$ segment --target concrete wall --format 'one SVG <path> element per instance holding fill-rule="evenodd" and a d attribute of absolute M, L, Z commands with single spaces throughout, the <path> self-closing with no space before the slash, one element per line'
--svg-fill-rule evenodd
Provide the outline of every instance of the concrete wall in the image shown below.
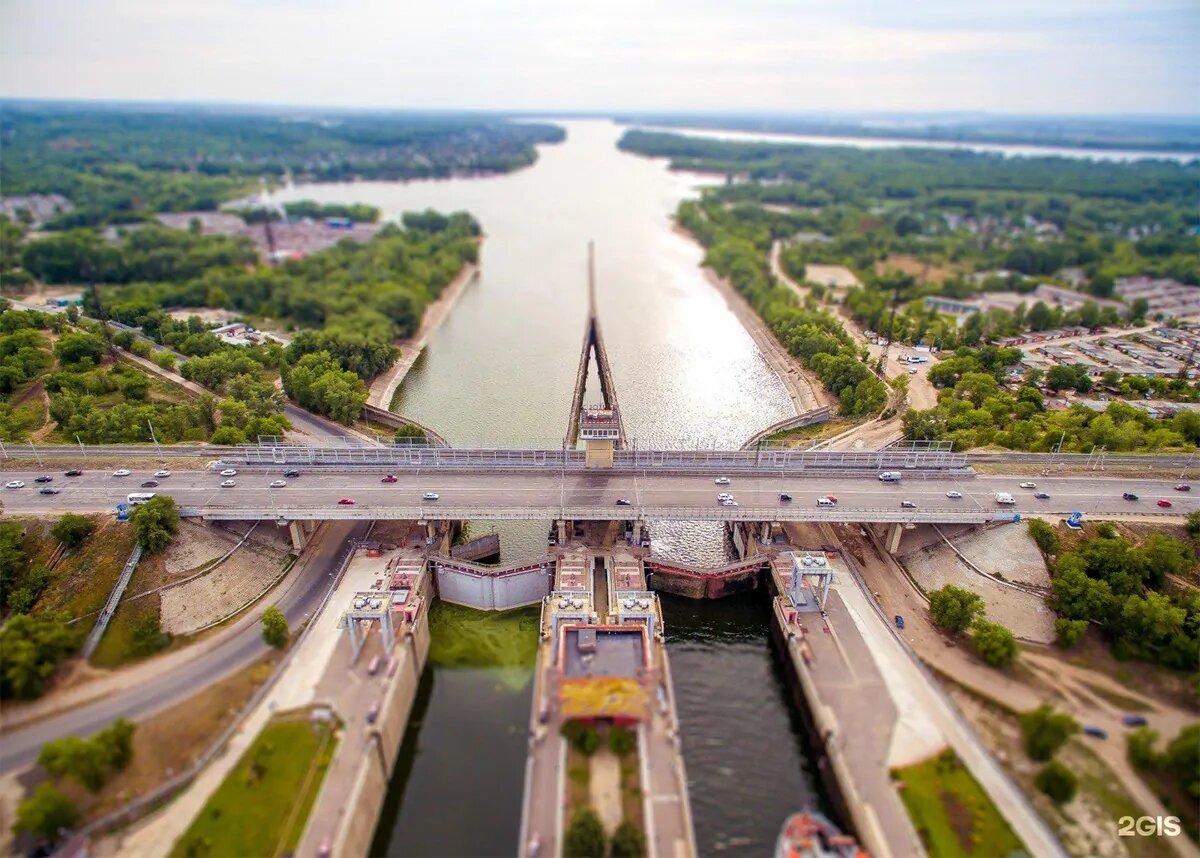
<path fill-rule="evenodd" d="M 648 574 L 648 585 L 651 590 L 679 595 L 695 599 L 717 599 L 733 594 L 755 589 L 759 586 L 762 578 L 761 568 L 753 568 L 726 574 L 698 575 L 682 571 L 657 570 Z"/>
<path fill-rule="evenodd" d="M 455 559 L 478 560 L 484 558 L 498 555 L 500 551 L 500 538 L 498 534 L 492 533 L 462 544 L 453 546 L 450 553 Z"/>
<path fill-rule="evenodd" d="M 551 592 L 553 581 L 553 570 L 549 565 L 545 568 L 505 574 L 477 574 L 441 567 L 436 570 L 436 584 L 438 596 L 445 601 L 484 610 L 504 610 L 538 603 Z"/>

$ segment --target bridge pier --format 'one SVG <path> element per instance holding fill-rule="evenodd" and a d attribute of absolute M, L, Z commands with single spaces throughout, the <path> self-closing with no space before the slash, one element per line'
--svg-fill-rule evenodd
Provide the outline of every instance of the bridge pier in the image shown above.
<path fill-rule="evenodd" d="M 899 547 L 904 528 L 903 523 L 897 522 L 889 526 L 886 541 L 886 549 L 889 554 L 894 555 L 898 552 Z"/>
<path fill-rule="evenodd" d="M 643 525 L 642 520 L 636 520 L 632 522 L 632 544 L 636 546 L 641 544 Z"/>
<path fill-rule="evenodd" d="M 293 520 L 288 523 L 289 533 L 291 540 L 293 549 L 298 553 L 302 551 L 307 543 L 310 531 L 311 522 L 297 521 Z"/>
<path fill-rule="evenodd" d="M 557 532 L 557 544 L 561 546 L 566 544 L 568 532 L 568 521 L 560 519 L 556 522 Z"/>

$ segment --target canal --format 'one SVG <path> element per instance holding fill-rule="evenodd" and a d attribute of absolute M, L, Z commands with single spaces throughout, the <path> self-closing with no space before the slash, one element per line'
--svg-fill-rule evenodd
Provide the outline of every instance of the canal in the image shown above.
<path fill-rule="evenodd" d="M 698 193 L 701 177 L 669 173 L 663 162 L 622 153 L 614 147 L 622 129 L 607 121 L 568 121 L 566 143 L 542 148 L 535 166 L 507 176 L 434 182 L 329 184 L 287 188 L 277 198 L 371 203 L 391 218 L 408 209 L 469 210 L 485 228 L 480 273 L 404 380 L 393 409 L 436 429 L 454 445 L 561 446 L 586 313 L 586 243 L 595 241 L 598 307 L 629 437 L 643 447 L 737 446 L 757 430 L 793 412 L 786 392 L 738 321 L 698 268 L 703 250 L 672 227 L 671 216 L 680 201 Z M 786 815 L 814 799 L 804 734 L 770 650 L 767 603 L 759 594 L 716 604 L 667 600 L 666 626 L 683 731 L 683 749 L 702 854 L 758 855 L 771 845 Z M 375 855 L 507 855 L 516 851 L 533 666 L 447 665 L 431 659 L 375 841 Z M 659 523 L 654 528 L 656 549 L 692 560 L 718 560 L 729 552 L 718 527 Z M 547 524 L 500 525 L 505 558 L 543 552 Z"/>

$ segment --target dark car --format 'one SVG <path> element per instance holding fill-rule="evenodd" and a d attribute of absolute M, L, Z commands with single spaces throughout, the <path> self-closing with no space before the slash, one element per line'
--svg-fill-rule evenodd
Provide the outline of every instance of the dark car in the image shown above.
<path fill-rule="evenodd" d="M 155 480 L 147 480 L 140 483 L 141 487 L 146 488 L 153 488 L 158 487 L 159 483 Z"/>
<path fill-rule="evenodd" d="M 1045 492 L 1037 492 L 1033 495 L 1037 499 L 1050 499 L 1050 495 Z"/>
<path fill-rule="evenodd" d="M 904 618 L 900 615 L 895 615 L 894 619 L 896 627 L 899 629 L 905 629 L 905 623 Z"/>
<path fill-rule="evenodd" d="M 616 501 L 616 505 L 627 506 L 631 505 L 631 502 L 626 498 L 620 498 Z"/>
<path fill-rule="evenodd" d="M 384 477 L 381 480 L 382 483 L 394 483 L 398 482 L 398 478 L 394 474 L 389 474 Z"/>
<path fill-rule="evenodd" d="M 1130 492 L 1125 492 L 1122 496 L 1124 500 L 1129 501 L 1137 501 L 1139 498 L 1137 494 Z"/>
<path fill-rule="evenodd" d="M 1100 739 L 1107 739 L 1107 733 L 1101 728 L 1088 725 L 1090 726 L 1084 726 L 1082 730 L 1085 735 Z"/>
<path fill-rule="evenodd" d="M 72 477 L 77 477 L 83 475 L 83 471 L 79 469 L 71 469 L 63 473 L 65 476 Z"/>
<path fill-rule="evenodd" d="M 44 486 L 39 489 L 39 494 L 46 495 L 55 495 L 61 492 L 61 489 L 54 487 Z"/>
<path fill-rule="evenodd" d="M 1189 484 L 1180 483 L 1174 486 L 1174 490 L 1179 491 L 1185 492 L 1190 491 L 1191 487 Z"/>
<path fill-rule="evenodd" d="M 788 502 L 793 499 L 791 495 L 787 493 L 780 493 L 779 498 L 780 502 Z"/>
<path fill-rule="evenodd" d="M 36 478 L 34 480 L 35 483 L 47 483 L 52 481 L 53 477 L 48 475 L 44 475 Z"/>
<path fill-rule="evenodd" d="M 1128 727 L 1135 727 L 1147 725 L 1147 720 L 1144 716 L 1138 715 L 1126 715 L 1121 717 L 1122 724 Z"/>
<path fill-rule="evenodd" d="M 284 473 L 284 478 L 296 478 L 300 476 L 300 472 L 297 470 L 289 470 Z"/>
<path fill-rule="evenodd" d="M 910 509 L 916 509 L 917 505 L 915 502 L 906 500 L 900 503 L 901 508 Z"/>

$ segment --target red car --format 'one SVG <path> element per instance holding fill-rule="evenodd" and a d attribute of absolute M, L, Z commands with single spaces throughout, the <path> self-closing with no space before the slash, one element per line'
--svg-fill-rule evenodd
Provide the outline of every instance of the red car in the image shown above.
<path fill-rule="evenodd" d="M 398 482 L 398 477 L 392 474 L 389 474 L 382 478 L 381 481 L 383 483 L 394 483 Z"/>
<path fill-rule="evenodd" d="M 346 497 L 338 499 L 338 505 L 354 505 L 355 503 L 354 499 Z"/>
<path fill-rule="evenodd" d="M 1180 483 L 1182 484 L 1178 484 L 1173 488 L 1177 491 L 1185 492 L 1190 491 L 1191 487 L 1189 484 Z"/>
<path fill-rule="evenodd" d="M 1161 499 L 1157 501 L 1157 506 L 1167 508 L 1172 507 L 1172 502 L 1165 499 Z"/>

